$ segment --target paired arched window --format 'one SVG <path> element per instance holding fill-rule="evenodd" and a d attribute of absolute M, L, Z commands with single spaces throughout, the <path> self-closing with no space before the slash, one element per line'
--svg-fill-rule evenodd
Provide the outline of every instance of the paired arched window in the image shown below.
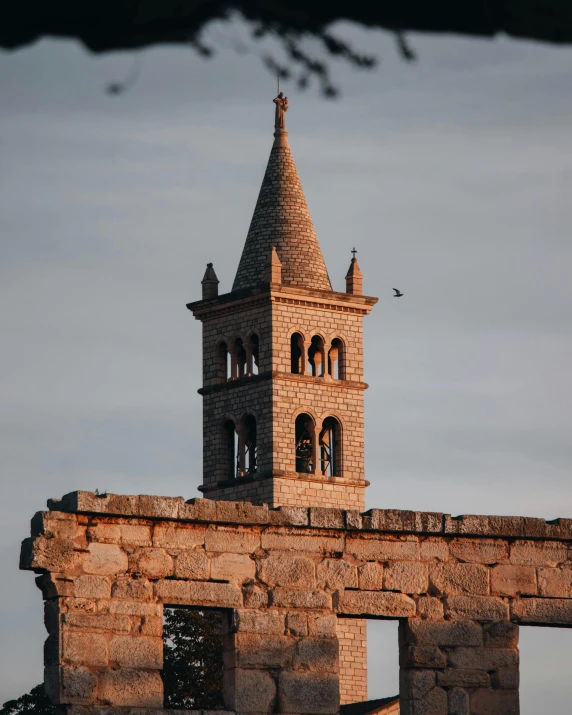
<path fill-rule="evenodd" d="M 305 340 L 301 333 L 295 332 L 290 337 L 291 372 L 295 374 L 304 374 L 316 377 L 321 377 L 328 375 L 334 379 L 345 379 L 346 370 L 344 342 L 339 338 L 334 338 L 329 345 L 326 345 L 322 337 L 318 335 L 313 336 L 306 350 Z"/>
<path fill-rule="evenodd" d="M 226 341 L 222 341 L 217 344 L 215 362 L 216 360 L 215 371 L 217 380 L 222 382 L 250 375 L 258 374 L 259 356 L 259 338 L 256 333 L 252 333 L 245 342 L 241 337 L 236 337 L 229 347 Z"/>
<path fill-rule="evenodd" d="M 327 476 L 342 476 L 342 433 L 340 421 L 333 417 L 328 417 L 324 419 L 318 435 L 316 433 L 316 428 L 313 418 L 305 412 L 296 417 L 295 426 L 295 456 L 296 472 L 303 473 L 317 473 Z"/>
<path fill-rule="evenodd" d="M 256 418 L 252 415 L 248 414 L 237 424 L 231 419 L 225 421 L 222 425 L 223 456 L 225 463 L 225 475 L 229 479 L 253 474 L 257 472 L 257 465 L 258 451 Z"/>

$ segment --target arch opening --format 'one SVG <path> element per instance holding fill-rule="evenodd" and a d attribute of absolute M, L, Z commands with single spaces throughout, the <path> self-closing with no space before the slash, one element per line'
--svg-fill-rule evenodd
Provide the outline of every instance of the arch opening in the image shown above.
<path fill-rule="evenodd" d="M 291 353 L 291 372 L 294 374 L 303 374 L 304 370 L 304 337 L 298 332 L 292 334 L 290 341 Z"/>
<path fill-rule="evenodd" d="M 319 437 L 319 444 L 320 466 L 321 473 L 326 476 L 342 476 L 342 461 L 341 426 L 338 420 L 333 417 L 327 417 L 323 422 Z"/>
<path fill-rule="evenodd" d="M 341 339 L 337 338 L 333 338 L 328 354 L 328 374 L 334 379 L 345 379 L 345 364 L 344 345 Z"/>
<path fill-rule="evenodd" d="M 325 376 L 325 353 L 324 342 L 321 337 L 316 335 L 312 338 L 310 346 L 308 350 L 308 370 L 311 375 L 315 377 Z"/>
<path fill-rule="evenodd" d="M 315 432 L 313 419 L 307 414 L 303 413 L 296 418 L 295 425 L 295 452 L 296 472 L 305 473 L 313 473 L 315 469 L 314 440 Z"/>

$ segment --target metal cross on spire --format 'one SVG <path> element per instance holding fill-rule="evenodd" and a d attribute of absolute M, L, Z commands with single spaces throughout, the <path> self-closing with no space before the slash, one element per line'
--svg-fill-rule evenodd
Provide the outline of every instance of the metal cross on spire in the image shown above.
<path fill-rule="evenodd" d="M 352 254 L 354 259 L 355 259 L 357 253 L 357 249 L 354 247 L 351 251 Z"/>

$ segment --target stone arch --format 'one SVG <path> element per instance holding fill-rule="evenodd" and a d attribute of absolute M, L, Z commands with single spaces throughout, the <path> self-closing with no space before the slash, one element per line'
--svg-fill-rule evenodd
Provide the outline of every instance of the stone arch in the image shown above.
<path fill-rule="evenodd" d="M 318 445 L 318 469 L 320 474 L 330 477 L 339 477 L 343 476 L 343 426 L 339 419 L 333 415 L 329 415 L 321 421 L 321 423 L 317 441 Z"/>
<path fill-rule="evenodd" d="M 320 333 L 316 332 L 312 336 L 307 349 L 308 373 L 314 377 L 325 377 L 327 370 L 327 366 L 326 361 L 327 357 L 326 348 L 326 344 L 323 337 Z"/>
<path fill-rule="evenodd" d="M 297 415 L 294 421 L 294 448 L 295 470 L 298 473 L 308 474 L 316 472 L 317 456 L 316 422 L 310 413 L 306 411 L 300 410 Z"/>

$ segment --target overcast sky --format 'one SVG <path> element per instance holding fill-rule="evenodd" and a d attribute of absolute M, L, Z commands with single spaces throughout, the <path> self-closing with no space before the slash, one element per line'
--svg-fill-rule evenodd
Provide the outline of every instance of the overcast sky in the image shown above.
<path fill-rule="evenodd" d="M 572 252 L 571 51 L 526 43 L 411 36 L 420 61 L 408 65 L 397 57 L 391 36 L 344 27 L 340 31 L 383 59 L 379 69 L 368 74 L 333 65 L 343 96 L 333 103 L 322 99 L 314 88 L 302 93 L 288 83 L 290 142 L 334 288 L 339 291 L 355 244 L 364 276 L 364 291 L 381 299 L 365 322 L 366 396 L 367 507 L 422 509 L 453 513 L 523 514 L 544 517 L 572 516 L 572 335 Z M 201 478 L 200 328 L 184 305 L 199 298 L 205 263 L 213 260 L 223 292 L 230 290 L 271 146 L 275 84 L 255 53 L 238 57 L 230 47 L 241 27 L 212 29 L 209 37 L 221 48 L 215 60 L 202 61 L 186 48 L 146 51 L 141 76 L 129 93 L 111 98 L 103 88 L 129 71 L 132 53 L 93 58 L 73 43 L 50 41 L 0 58 L 0 271 L 2 512 L 0 566 L 4 582 L 1 594 L 2 662 L 0 701 L 18 696 L 42 680 L 43 607 L 31 573 L 17 571 L 19 544 L 35 511 L 45 508 L 46 499 L 77 489 L 196 497 Z M 571 631 L 522 628 L 522 715 L 532 715 L 549 704 L 555 713 L 569 710 Z M 396 628 L 374 624 L 370 698 L 397 691 Z M 391 298 L 394 285 L 406 294 L 398 301 Z"/>

